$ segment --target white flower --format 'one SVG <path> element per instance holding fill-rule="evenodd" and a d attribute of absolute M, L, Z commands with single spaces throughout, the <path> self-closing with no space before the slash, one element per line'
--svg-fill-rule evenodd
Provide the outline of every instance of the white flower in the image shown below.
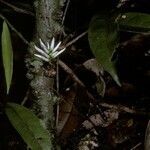
<path fill-rule="evenodd" d="M 40 48 L 35 45 L 34 46 L 36 50 L 39 54 L 34 54 L 35 56 L 47 62 L 48 62 L 52 59 L 56 58 L 58 56 L 63 52 L 64 52 L 66 48 L 64 48 L 60 50 L 58 50 L 61 43 L 61 40 L 55 47 L 55 39 L 54 37 L 49 45 L 49 43 L 48 41 L 45 45 L 41 39 L 39 39 L 40 43 L 40 47 L 42 48 Z"/>

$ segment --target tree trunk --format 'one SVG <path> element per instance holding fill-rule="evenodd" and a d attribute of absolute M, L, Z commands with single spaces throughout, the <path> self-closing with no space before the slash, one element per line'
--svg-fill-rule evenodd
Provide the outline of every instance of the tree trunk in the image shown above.
<path fill-rule="evenodd" d="M 56 94 L 55 96 L 53 88 L 54 80 L 54 76 L 52 77 L 47 77 L 44 70 L 42 61 L 35 59 L 34 55 L 35 51 L 34 48 L 30 48 L 29 51 L 29 56 L 26 60 L 26 62 L 28 70 L 27 77 L 31 80 L 31 84 L 32 93 L 34 94 L 33 103 L 32 109 L 42 121 L 44 126 L 49 132 L 50 137 L 53 149 L 55 149 L 56 146 L 54 142 L 54 136 L 55 138 L 54 131 L 54 127 L 55 120 L 54 116 L 53 107 L 56 103 L 57 99 Z M 49 41 L 54 37 L 55 37 L 62 32 L 61 30 L 61 26 L 58 22 L 59 18 L 58 14 L 61 14 L 61 10 L 60 1 L 62 0 L 38 0 L 33 4 L 35 5 L 36 21 L 36 25 L 35 32 L 33 40 L 33 42 L 38 44 L 39 38 L 41 38 L 45 43 Z M 50 69 L 54 69 L 55 64 L 53 64 Z"/>

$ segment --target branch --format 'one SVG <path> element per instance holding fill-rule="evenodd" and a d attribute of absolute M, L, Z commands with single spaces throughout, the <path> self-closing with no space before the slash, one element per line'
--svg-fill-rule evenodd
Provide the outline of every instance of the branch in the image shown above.
<path fill-rule="evenodd" d="M 1 18 L 6 21 L 6 22 L 11 29 L 20 37 L 20 40 L 21 38 L 23 42 L 27 45 L 31 47 L 30 43 L 27 41 L 21 33 L 17 31 L 13 25 L 1 14 L 0 13 L 0 18 Z"/>
<path fill-rule="evenodd" d="M 67 43 L 65 47 L 67 48 L 68 47 L 74 43 L 87 34 L 87 31 L 84 32 L 75 38 L 71 41 Z"/>
<path fill-rule="evenodd" d="M 68 0 L 66 6 L 62 20 L 62 24 L 63 26 L 66 16 L 67 12 L 70 2 L 70 0 Z"/>
<path fill-rule="evenodd" d="M 17 7 L 5 1 L 1 0 L 0 1 L 0 2 L 9 7 L 13 9 L 14 11 L 25 14 L 32 16 L 34 16 L 34 13 L 31 12 Z"/>
<path fill-rule="evenodd" d="M 74 81 L 79 84 L 79 85 L 85 89 L 88 96 L 92 101 L 92 102 L 96 107 L 104 120 L 106 120 L 106 118 L 102 110 L 101 109 L 101 105 L 100 107 L 98 103 L 97 102 L 97 101 L 89 91 L 87 90 L 85 85 L 84 84 L 75 74 L 65 63 L 60 60 L 59 59 L 58 63 L 62 68 L 65 72 L 69 74 L 73 80 Z"/>
<path fill-rule="evenodd" d="M 75 74 L 65 63 L 60 60 L 59 59 L 58 63 L 65 72 L 69 74 L 74 81 L 80 85 L 80 86 L 85 88 L 85 85 L 84 84 Z"/>

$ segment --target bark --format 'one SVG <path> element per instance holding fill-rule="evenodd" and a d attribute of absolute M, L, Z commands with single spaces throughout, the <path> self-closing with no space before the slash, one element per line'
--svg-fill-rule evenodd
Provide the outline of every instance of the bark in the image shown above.
<path fill-rule="evenodd" d="M 28 71 L 27 76 L 31 81 L 30 86 L 31 84 L 32 93 L 34 94 L 33 103 L 32 109 L 42 121 L 42 122 L 44 126 L 49 132 L 50 138 L 52 142 L 53 148 L 54 150 L 56 146 L 54 142 L 54 121 L 55 123 L 54 117 L 53 106 L 56 104 L 57 98 L 54 93 L 53 87 L 54 83 L 54 76 L 50 77 L 47 77 L 43 68 L 43 62 L 39 60 L 35 59 L 34 54 L 35 51 L 34 48 L 30 48 L 29 51 L 29 55 L 27 59 L 26 60 L 26 64 Z M 38 0 L 34 2 L 35 7 L 36 19 L 36 23 L 35 32 L 33 40 L 34 43 L 38 43 L 40 37 L 43 41 L 49 41 L 54 37 L 55 37 L 62 32 L 61 26 L 59 22 L 59 16 L 61 13 L 61 5 L 62 1 L 60 0 Z M 55 64 L 52 64 L 50 69 L 55 69 Z"/>

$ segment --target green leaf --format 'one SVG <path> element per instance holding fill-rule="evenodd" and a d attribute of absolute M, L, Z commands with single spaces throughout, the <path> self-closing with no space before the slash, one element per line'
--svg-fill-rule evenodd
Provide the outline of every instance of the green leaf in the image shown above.
<path fill-rule="evenodd" d="M 7 89 L 7 93 L 8 95 L 9 91 L 11 83 L 13 71 L 13 53 L 11 39 L 10 33 L 7 25 L 5 21 L 4 20 L 3 27 L 1 40 L 2 50 L 3 66 L 4 66 L 5 76 Z"/>
<path fill-rule="evenodd" d="M 115 24 L 114 20 L 110 19 L 110 17 L 111 16 L 103 14 L 105 15 L 100 14 L 102 15 L 97 15 L 93 17 L 90 23 L 88 34 L 89 43 L 92 51 L 96 58 L 98 62 L 99 63 L 103 66 L 104 70 L 105 70 L 109 73 L 119 86 L 121 85 L 119 80 L 115 66 L 115 62 L 111 61 L 112 56 L 114 52 L 115 48 L 118 43 L 117 25 Z"/>
<path fill-rule="evenodd" d="M 10 121 L 14 127 L 16 129 L 23 139 L 28 146 L 30 148 L 33 150 L 52 150 L 51 143 L 48 132 L 47 131 L 42 125 L 39 119 L 28 109 L 20 105 L 13 103 L 7 103 L 6 106 L 5 110 L 6 114 L 8 117 Z"/>
<path fill-rule="evenodd" d="M 120 16 L 118 20 L 118 21 L 120 28 L 120 29 L 127 30 L 142 32 L 145 32 L 150 31 L 150 14 L 143 13 L 131 12 L 127 12 L 129 13 L 125 13 Z"/>

